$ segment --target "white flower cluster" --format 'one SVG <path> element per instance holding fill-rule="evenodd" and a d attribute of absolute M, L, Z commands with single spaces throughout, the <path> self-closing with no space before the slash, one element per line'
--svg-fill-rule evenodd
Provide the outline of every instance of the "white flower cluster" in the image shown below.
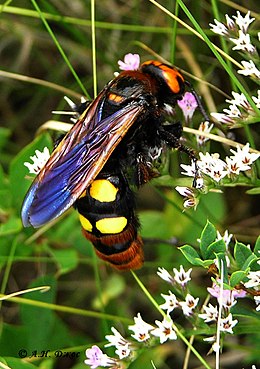
<path fill-rule="evenodd" d="M 219 331 L 225 334 L 228 333 L 233 335 L 233 329 L 239 321 L 237 319 L 233 319 L 233 316 L 230 310 L 237 302 L 236 298 L 242 298 L 246 296 L 246 292 L 242 290 L 227 290 L 220 286 L 221 282 L 219 279 L 217 282 L 213 282 L 213 286 L 207 289 L 211 296 L 217 298 L 218 305 L 213 306 L 210 302 L 208 305 L 203 306 L 203 313 L 198 314 L 199 317 L 204 320 L 205 323 L 210 324 L 215 324 L 216 330 L 219 329 Z M 216 335 L 209 337 L 205 338 L 204 341 L 212 343 L 211 350 L 217 352 L 220 348 L 217 342 Z"/>
<path fill-rule="evenodd" d="M 260 270 L 256 270 L 258 271 L 250 271 L 247 276 L 248 280 L 248 281 L 245 282 L 244 285 L 246 288 L 252 289 L 252 291 L 255 295 L 254 298 L 256 305 L 256 311 L 260 311 Z M 257 262 L 260 266 L 260 260 L 259 260 Z"/>
<path fill-rule="evenodd" d="M 211 30 L 215 33 L 224 36 L 228 37 L 230 41 L 232 41 L 235 45 L 232 50 L 237 50 L 244 51 L 250 53 L 255 53 L 256 49 L 254 45 L 252 45 L 251 41 L 250 36 L 247 32 L 249 25 L 256 19 L 250 17 L 250 11 L 248 11 L 244 18 L 239 11 L 237 11 L 237 16 L 233 16 L 230 18 L 227 14 L 225 15 L 226 19 L 226 24 L 222 23 L 215 19 L 214 20 L 215 24 L 210 23 Z M 235 36 L 233 37 L 230 36 Z"/>
<path fill-rule="evenodd" d="M 92 368 L 103 367 L 121 368 L 120 360 L 133 358 L 136 347 L 136 343 L 125 338 L 118 332 L 116 328 L 112 327 L 111 330 L 113 334 L 111 335 L 106 335 L 105 337 L 108 342 L 104 347 L 109 347 L 114 346 L 116 355 L 118 356 L 118 359 L 110 357 L 103 353 L 98 346 L 92 346 L 92 348 L 86 350 L 87 361 L 84 362 Z M 135 318 L 134 316 L 134 324 L 129 326 L 128 329 L 133 332 L 132 336 L 138 343 L 146 343 L 152 338 L 150 336 L 159 337 L 160 343 L 162 344 L 168 340 L 176 340 L 177 336 L 172 321 L 170 317 L 166 317 L 161 321 L 156 320 L 155 323 L 157 327 L 147 323 L 143 320 L 139 312 Z"/>
<path fill-rule="evenodd" d="M 251 106 L 243 93 L 240 94 L 236 92 L 232 91 L 233 98 L 232 100 L 226 99 L 226 101 L 230 104 L 228 109 L 223 109 L 223 113 L 211 113 L 211 116 L 221 123 L 223 123 L 232 126 L 238 121 L 245 120 L 249 118 L 255 116 L 255 112 Z M 260 89 L 256 92 L 258 93 L 257 97 L 252 95 L 252 98 L 258 108 L 260 108 Z"/>
<path fill-rule="evenodd" d="M 243 17 L 238 10 L 237 15 L 230 18 L 226 13 L 226 24 L 222 23 L 215 19 L 214 20 L 215 24 L 210 24 L 212 31 L 220 35 L 227 37 L 231 42 L 235 44 L 232 49 L 240 52 L 246 54 L 247 60 L 242 60 L 241 63 L 242 68 L 237 71 L 241 75 L 247 76 L 260 80 L 260 72 L 255 63 L 260 61 L 257 54 L 256 47 L 252 44 L 250 36 L 247 32 L 250 24 L 256 19 L 251 17 L 250 16 L 250 11 Z M 234 99 L 230 101 L 225 100 L 231 104 L 228 109 L 224 109 L 222 113 L 211 113 L 212 116 L 218 121 L 225 124 L 234 125 L 237 121 L 246 119 L 256 115 L 256 113 L 243 94 L 239 94 L 235 92 L 232 92 Z M 257 108 L 260 108 L 260 89 L 257 92 L 257 97 L 253 96 L 252 98 Z M 260 31 L 258 35 L 260 38 Z"/>
<path fill-rule="evenodd" d="M 102 367 L 121 368 L 121 360 L 134 358 L 137 347 L 137 342 L 146 344 L 151 341 L 152 337 L 158 337 L 161 345 L 168 340 L 176 340 L 177 336 L 174 324 L 170 316 L 170 312 L 176 307 L 181 307 L 185 316 L 190 316 L 193 314 L 194 310 L 198 303 L 199 299 L 192 297 L 188 292 L 186 295 L 185 301 L 178 301 L 175 295 L 170 290 L 168 295 L 161 295 L 165 298 L 165 303 L 160 305 L 161 309 L 166 310 L 167 312 L 162 321 L 156 320 L 154 325 L 145 322 L 139 312 L 134 319 L 134 324 L 129 326 L 128 329 L 133 332 L 131 336 L 135 341 L 123 337 L 114 326 L 111 328 L 112 334 L 105 337 L 108 342 L 104 347 L 115 347 L 115 352 L 118 358 L 112 358 L 103 353 L 101 349 L 97 346 L 92 346 L 92 348 L 86 350 L 86 354 L 87 358 L 84 362 L 92 368 Z M 163 268 L 159 268 L 157 274 L 163 279 L 172 285 L 174 284 L 183 291 L 186 289 L 187 283 L 191 280 L 190 276 L 192 269 L 189 269 L 186 273 L 182 265 L 178 271 L 175 267 L 174 270 L 174 277 Z"/>
<path fill-rule="evenodd" d="M 151 336 L 158 337 L 161 344 L 168 340 L 176 340 L 177 336 L 175 332 L 173 327 L 173 323 L 170 317 L 166 317 L 161 321 L 156 320 L 155 323 L 157 327 L 145 322 L 142 318 L 139 312 L 135 318 L 134 316 L 134 324 L 129 326 L 128 329 L 133 332 L 132 337 L 138 342 L 146 342 L 150 340 Z M 113 346 L 117 349 L 115 352 L 121 360 L 125 358 L 130 357 L 133 353 L 135 349 L 135 344 L 131 341 L 124 338 L 116 329 L 117 328 L 112 327 L 111 330 L 114 335 L 107 335 L 105 338 L 110 342 L 105 345 L 105 347 L 109 347 Z"/>
<path fill-rule="evenodd" d="M 194 161 L 191 165 L 180 164 L 184 170 L 181 174 L 191 177 L 196 177 L 197 183 L 196 188 L 201 188 L 203 185 L 205 176 L 210 178 L 218 183 L 224 178 L 227 177 L 232 180 L 236 176 L 243 172 L 251 170 L 251 164 L 259 158 L 260 154 L 256 152 L 250 152 L 249 142 L 241 148 L 237 145 L 237 150 L 229 149 L 233 155 L 226 157 L 225 160 L 220 159 L 220 155 L 217 153 L 209 154 L 207 151 L 204 155 L 201 151 L 199 154 L 200 158 L 195 165 Z M 197 203 L 196 195 L 193 189 L 188 187 L 177 186 L 175 189 L 184 197 L 184 208 L 196 207 Z"/>
<path fill-rule="evenodd" d="M 157 274 L 164 280 L 172 285 L 175 285 L 176 288 L 181 287 L 182 292 L 185 292 L 185 300 L 183 301 L 178 300 L 176 296 L 173 292 L 169 290 L 169 295 L 161 294 L 161 295 L 165 300 L 164 304 L 160 305 L 160 309 L 166 310 L 168 317 L 175 308 L 181 308 L 185 316 L 191 316 L 194 314 L 194 310 L 199 302 L 199 298 L 195 298 L 187 292 L 187 284 L 191 279 L 190 275 L 192 271 L 192 267 L 186 272 L 181 264 L 180 271 L 173 267 L 174 277 L 164 268 L 158 268 Z"/>
<path fill-rule="evenodd" d="M 29 169 L 29 173 L 34 174 L 38 174 L 40 171 L 44 166 L 48 160 L 50 156 L 49 148 L 45 147 L 42 152 L 38 150 L 35 151 L 35 155 L 29 157 L 33 161 L 33 163 L 25 162 L 24 165 Z"/>

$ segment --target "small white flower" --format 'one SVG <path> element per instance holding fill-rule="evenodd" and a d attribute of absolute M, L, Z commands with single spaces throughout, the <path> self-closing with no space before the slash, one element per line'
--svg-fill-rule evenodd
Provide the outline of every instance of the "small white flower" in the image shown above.
<path fill-rule="evenodd" d="M 190 198 L 186 199 L 183 203 L 183 207 L 186 209 L 191 208 L 195 208 L 197 204 L 196 200 L 193 198 Z"/>
<path fill-rule="evenodd" d="M 248 61 L 250 62 L 246 61 L 241 61 L 241 65 L 242 64 L 244 69 L 238 70 L 238 73 L 246 76 L 250 76 L 255 75 L 259 80 L 260 78 L 260 71 L 256 66 L 252 60 Z"/>
<path fill-rule="evenodd" d="M 163 318 L 165 319 L 161 322 L 157 320 L 155 322 L 158 327 L 151 331 L 151 334 L 155 336 L 160 338 L 160 342 L 161 344 L 165 342 L 169 339 L 172 340 L 176 340 L 177 338 L 177 336 L 174 330 L 173 329 L 173 323 L 171 319 L 169 318 Z"/>
<path fill-rule="evenodd" d="M 234 157 L 226 157 L 227 169 L 230 174 L 234 174 L 238 175 L 240 173 L 241 169 L 241 168 L 237 161 Z M 243 170 L 247 170 L 250 169 L 250 166 L 244 167 L 246 166 L 243 166 Z"/>
<path fill-rule="evenodd" d="M 190 275 L 192 271 L 192 268 L 190 268 L 186 273 L 182 265 L 180 267 L 180 271 L 179 271 L 175 268 L 173 268 L 174 275 L 174 279 L 177 284 L 181 285 L 181 287 L 184 287 L 191 279 Z"/>
<path fill-rule="evenodd" d="M 220 347 L 218 343 L 217 345 L 216 338 L 215 336 L 211 336 L 211 337 L 204 338 L 203 341 L 212 343 L 211 350 L 208 352 L 211 353 L 212 351 L 217 352 L 220 350 Z"/>
<path fill-rule="evenodd" d="M 229 33 L 227 28 L 224 24 L 220 22 L 216 19 L 214 19 L 215 24 L 210 23 L 209 26 L 211 27 L 210 29 L 215 33 L 221 35 L 228 35 Z"/>
<path fill-rule="evenodd" d="M 228 124 L 228 125 L 232 125 L 236 123 L 236 121 L 234 119 L 227 115 L 223 113 L 211 113 L 211 116 L 216 120 L 221 123 Z"/>
<path fill-rule="evenodd" d="M 211 169 L 209 168 L 216 166 L 216 165 L 220 159 L 218 158 L 220 157 L 219 153 L 215 153 L 211 154 L 209 152 L 203 153 L 201 152 L 199 153 L 200 159 L 198 163 L 198 164 L 201 170 L 205 173 L 210 172 Z"/>
<path fill-rule="evenodd" d="M 221 181 L 226 175 L 227 174 L 227 170 L 223 170 L 226 169 L 226 164 L 224 167 L 221 163 L 220 165 L 216 165 L 215 168 L 212 169 L 210 173 L 207 174 L 211 177 L 211 178 L 217 182 Z"/>
<path fill-rule="evenodd" d="M 198 314 L 199 317 L 204 320 L 205 324 L 206 323 L 213 321 L 216 321 L 218 316 L 218 310 L 217 306 L 212 306 L 214 305 L 209 304 L 209 306 L 203 306 L 205 313 Z"/>
<path fill-rule="evenodd" d="M 131 354 L 131 350 L 130 350 L 128 345 L 124 345 L 126 346 L 119 346 L 115 351 L 115 352 L 121 360 L 127 357 Z"/>
<path fill-rule="evenodd" d="M 124 347 L 130 344 L 129 343 L 114 327 L 111 327 L 111 331 L 113 332 L 113 335 L 106 335 L 105 338 L 110 342 L 106 344 L 105 347 L 109 347 L 114 346 L 117 348 L 121 347 L 122 346 Z"/>
<path fill-rule="evenodd" d="M 194 193 L 192 189 L 188 187 L 184 187 L 178 186 L 174 188 L 181 194 L 181 195 L 185 197 L 184 202 L 183 204 L 184 208 L 189 208 L 194 207 L 198 204 L 197 203 Z M 203 179 L 202 181 L 202 186 L 203 184 Z"/>
<path fill-rule="evenodd" d="M 236 92 L 232 91 L 233 98 L 232 100 L 228 100 L 227 98 L 226 102 L 231 103 L 233 105 L 241 107 L 245 109 L 251 109 L 251 107 L 244 94 L 242 93 L 240 94 Z"/>
<path fill-rule="evenodd" d="M 223 239 L 226 245 L 226 249 L 228 249 L 229 244 L 233 236 L 233 234 L 229 234 L 228 231 L 229 230 L 225 230 L 224 234 L 222 237 L 221 235 L 218 230 L 217 233 L 217 237 L 216 239 L 218 240 Z"/>
<path fill-rule="evenodd" d="M 256 105 L 259 110 L 260 108 L 260 90 L 258 90 L 258 96 L 257 97 L 253 96 L 252 97 L 252 98 Z"/>
<path fill-rule="evenodd" d="M 233 329 L 232 329 L 238 322 L 238 320 L 233 320 L 232 314 L 230 313 L 227 317 L 220 320 L 220 331 L 222 331 L 228 333 L 233 334 Z"/>
<path fill-rule="evenodd" d="M 225 13 L 226 23 L 226 24 L 229 30 L 234 30 L 236 27 L 235 22 L 226 14 Z"/>
<path fill-rule="evenodd" d="M 201 177 L 201 173 L 199 177 L 196 177 L 194 187 L 197 189 L 202 189 L 204 186 L 204 180 L 202 176 Z"/>
<path fill-rule="evenodd" d="M 44 166 L 48 160 L 50 156 L 49 150 L 48 147 L 45 147 L 42 152 L 38 150 L 35 151 L 35 155 L 29 157 L 33 161 L 33 163 L 25 162 L 24 165 L 29 169 L 29 173 L 36 174 L 38 174 L 40 171 Z"/>
<path fill-rule="evenodd" d="M 198 165 L 201 171 L 210 177 L 217 182 L 218 182 L 227 175 L 227 171 L 226 164 L 223 160 L 219 159 L 219 155 L 218 153 L 210 154 L 208 152 L 205 154 L 199 152 L 200 160 L 198 161 Z"/>
<path fill-rule="evenodd" d="M 251 53 L 255 53 L 256 51 L 255 47 L 251 44 L 250 35 L 248 34 L 243 33 L 243 31 L 241 30 L 239 30 L 239 38 L 235 39 L 234 38 L 230 38 L 230 40 L 236 45 L 231 49 L 236 50 L 240 50 L 245 51 Z"/>
<path fill-rule="evenodd" d="M 244 18 L 239 11 L 237 11 L 237 16 L 233 16 L 233 19 L 234 17 L 236 23 L 242 32 L 246 34 L 247 32 L 248 26 L 256 19 L 254 18 L 250 18 L 250 11 L 248 11 Z"/>
<path fill-rule="evenodd" d="M 249 143 L 246 144 L 246 145 L 241 148 L 238 145 L 237 147 L 237 151 L 235 151 L 232 149 L 229 150 L 235 155 L 230 158 L 232 158 L 237 162 L 240 167 L 240 170 L 248 170 L 248 166 L 249 166 L 260 157 L 260 154 L 256 153 L 251 153 L 250 150 Z"/>
<path fill-rule="evenodd" d="M 209 336 L 211 337 L 204 338 L 203 341 L 208 342 L 213 342 L 217 339 L 216 338 L 215 336 Z"/>
<path fill-rule="evenodd" d="M 166 269 L 162 267 L 159 267 L 157 273 L 160 278 L 171 284 L 173 284 L 174 283 L 174 279 Z"/>
<path fill-rule="evenodd" d="M 204 121 L 206 122 L 202 122 L 199 127 L 198 130 L 202 132 L 209 133 L 212 129 L 214 125 L 209 123 L 209 121 Z M 206 144 L 204 143 L 210 139 L 206 137 L 201 135 L 196 135 L 197 143 L 200 145 Z"/>
<path fill-rule="evenodd" d="M 176 186 L 175 188 L 178 193 L 179 191 L 179 194 L 185 197 L 193 197 L 194 195 L 194 193 L 192 189 L 188 187 L 182 186 Z"/>
<path fill-rule="evenodd" d="M 175 308 L 179 306 L 178 300 L 177 299 L 175 295 L 170 291 L 169 290 L 169 295 L 161 294 L 161 296 L 165 299 L 165 303 L 160 305 L 160 308 L 167 311 L 167 314 L 170 314 Z"/>
<path fill-rule="evenodd" d="M 242 117 L 242 115 L 239 109 L 236 104 L 231 104 L 230 106 L 229 104 L 229 109 L 225 108 L 224 110 L 223 108 L 223 112 L 229 117 L 233 118 L 237 118 L 237 119 Z"/>
<path fill-rule="evenodd" d="M 191 165 L 182 164 L 180 165 L 184 170 L 185 171 L 180 173 L 186 176 L 195 177 L 197 174 L 197 170 L 196 165 L 194 161 L 193 160 Z M 177 191 L 179 192 L 178 189 Z"/>
<path fill-rule="evenodd" d="M 260 284 L 260 271 L 253 271 L 248 273 L 247 278 L 250 279 L 246 282 L 244 284 L 245 287 L 248 288 L 258 287 Z"/>
<path fill-rule="evenodd" d="M 256 311 L 260 311 L 260 296 L 254 296 L 254 299 L 257 306 L 256 307 Z"/>
<path fill-rule="evenodd" d="M 138 313 L 136 318 L 135 316 L 134 319 L 135 324 L 128 327 L 128 329 L 134 332 L 131 336 L 138 341 L 141 342 L 147 341 L 150 337 L 149 331 L 150 331 L 155 328 L 154 327 L 144 321 L 143 320 L 140 314 L 141 313 Z"/>
<path fill-rule="evenodd" d="M 182 308 L 184 315 L 189 316 L 193 314 L 193 311 L 197 305 L 199 300 L 199 298 L 197 298 L 195 299 L 192 295 L 188 294 L 187 295 L 184 301 L 179 302 L 179 304 Z"/>

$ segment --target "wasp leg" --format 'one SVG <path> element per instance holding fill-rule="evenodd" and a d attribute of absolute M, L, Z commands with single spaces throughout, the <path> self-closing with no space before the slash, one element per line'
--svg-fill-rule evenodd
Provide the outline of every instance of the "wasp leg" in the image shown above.
<path fill-rule="evenodd" d="M 165 124 L 162 126 L 164 131 L 169 132 L 177 138 L 179 139 L 182 135 L 183 130 L 183 126 L 182 126 L 181 122 L 178 121 L 178 122 L 170 124 Z"/>
<path fill-rule="evenodd" d="M 199 169 L 197 163 L 197 158 L 194 151 L 181 143 L 178 136 L 176 136 L 168 129 L 166 129 L 166 131 L 164 126 L 159 128 L 159 134 L 161 138 L 161 139 L 165 141 L 170 147 L 175 148 L 180 151 L 186 153 L 194 164 L 195 168 L 195 173 L 193 183 L 193 187 L 197 188 L 197 179 L 199 176 Z"/>
<path fill-rule="evenodd" d="M 138 152 L 136 159 L 136 168 L 134 174 L 134 183 L 139 187 L 148 182 L 153 178 L 158 177 L 159 173 L 154 170 L 152 166 L 152 163 L 148 161 L 147 160 L 143 153 Z"/>

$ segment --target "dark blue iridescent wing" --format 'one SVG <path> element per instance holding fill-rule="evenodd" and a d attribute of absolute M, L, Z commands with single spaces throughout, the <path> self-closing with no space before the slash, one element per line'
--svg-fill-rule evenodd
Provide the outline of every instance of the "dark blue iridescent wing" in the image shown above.
<path fill-rule="evenodd" d="M 24 226 L 32 226 L 37 228 L 58 217 L 68 209 L 91 183 L 100 171 L 108 159 L 115 148 L 119 143 L 140 114 L 144 113 L 144 106 L 136 101 L 132 101 L 116 112 L 104 119 L 100 118 L 105 95 L 101 93 L 93 102 L 59 144 L 44 167 L 35 179 L 30 188 L 26 196 L 23 204 L 21 213 Z"/>

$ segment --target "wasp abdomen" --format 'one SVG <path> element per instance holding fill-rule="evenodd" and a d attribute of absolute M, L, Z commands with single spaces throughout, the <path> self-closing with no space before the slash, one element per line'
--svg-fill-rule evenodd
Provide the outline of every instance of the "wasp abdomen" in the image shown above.
<path fill-rule="evenodd" d="M 98 256 L 111 264 L 117 269 L 121 270 L 136 269 L 141 267 L 143 263 L 143 252 L 142 248 L 143 244 L 142 239 L 137 234 L 139 223 L 134 211 L 134 196 L 125 178 L 121 173 L 114 175 L 104 173 L 100 173 L 97 177 L 76 202 L 76 207 L 79 212 L 79 217 L 85 237 L 91 241 Z"/>

